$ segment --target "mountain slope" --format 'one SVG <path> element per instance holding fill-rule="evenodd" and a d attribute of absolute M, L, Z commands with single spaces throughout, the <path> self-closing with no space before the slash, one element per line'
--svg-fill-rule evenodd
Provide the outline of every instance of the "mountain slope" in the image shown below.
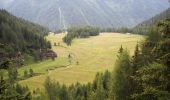
<path fill-rule="evenodd" d="M 134 28 L 135 33 L 143 34 L 149 30 L 147 29 L 149 29 L 155 25 L 157 24 L 155 23 L 157 23 L 161 20 L 170 19 L 170 8 L 168 8 L 168 9 L 161 13 L 156 15 L 156 16 L 153 17 L 141 23 L 134 27 Z"/>
<path fill-rule="evenodd" d="M 34 51 L 38 50 L 41 48 L 49 48 L 50 44 L 44 39 L 43 34 L 47 32 L 48 30 L 40 26 L 29 22 L 22 19 L 16 17 L 10 14 L 6 11 L 4 10 L 0 10 L 0 62 L 7 58 L 11 58 L 15 57 L 18 52 L 22 53 L 23 54 L 34 55 Z"/>
<path fill-rule="evenodd" d="M 170 6 L 167 0 L 7 0 L 9 1 L 0 0 L 0 7 L 6 9 L 15 15 L 40 24 L 48 27 L 52 30 L 58 29 L 62 29 L 66 28 L 70 26 L 85 24 L 98 26 L 103 27 L 121 27 L 125 26 L 132 27 L 145 20 L 163 11 L 169 7 L 170 7 Z"/>

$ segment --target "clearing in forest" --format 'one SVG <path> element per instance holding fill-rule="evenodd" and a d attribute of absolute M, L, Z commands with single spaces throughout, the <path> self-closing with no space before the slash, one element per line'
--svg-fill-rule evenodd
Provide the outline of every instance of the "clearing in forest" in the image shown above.
<path fill-rule="evenodd" d="M 106 70 L 110 70 L 114 69 L 114 66 L 118 51 L 121 45 L 129 50 L 130 54 L 133 54 L 136 44 L 142 40 L 144 36 L 138 35 L 129 34 L 111 33 L 102 33 L 98 36 L 90 37 L 91 38 L 79 39 L 74 39 L 72 45 L 67 47 L 65 43 L 63 43 L 62 38 L 66 35 L 64 34 L 51 34 L 46 37 L 52 44 L 52 49 L 58 54 L 58 58 L 54 61 L 50 60 L 44 61 L 39 63 L 26 66 L 25 67 L 20 69 L 19 72 L 22 73 L 26 69 L 32 68 L 33 69 L 35 73 L 43 73 L 43 74 L 21 81 L 20 83 L 24 85 L 28 85 L 31 89 L 42 88 L 44 81 L 48 75 L 52 80 L 54 80 L 68 85 L 76 82 L 85 83 L 89 82 L 93 80 L 97 72 L 102 72 Z M 56 43 L 56 46 L 53 45 Z"/>

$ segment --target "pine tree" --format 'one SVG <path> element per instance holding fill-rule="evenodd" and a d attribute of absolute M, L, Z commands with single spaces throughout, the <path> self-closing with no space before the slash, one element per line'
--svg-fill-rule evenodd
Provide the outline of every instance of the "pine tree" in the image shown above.
<path fill-rule="evenodd" d="M 122 44 L 121 46 L 118 53 L 122 53 L 123 51 L 123 49 Z"/>
<path fill-rule="evenodd" d="M 103 74 L 103 86 L 106 99 L 107 98 L 109 98 L 109 94 L 111 90 L 110 88 L 111 84 L 111 72 L 109 72 L 108 70 L 104 72 L 106 73 Z"/>
<path fill-rule="evenodd" d="M 129 76 L 131 75 L 131 64 L 130 57 L 127 50 L 125 50 L 120 54 L 119 53 L 118 58 L 116 62 L 116 67 L 115 67 L 113 72 L 112 75 L 112 82 L 110 95 L 110 99 L 112 100 L 116 99 L 114 100 L 126 100 L 130 99 L 130 92 L 131 92 Z"/>
<path fill-rule="evenodd" d="M 132 62 L 133 66 L 132 64 L 133 68 L 133 73 L 135 73 L 142 65 L 143 67 L 142 62 L 142 61 L 140 53 L 138 44 L 137 44 L 135 49 L 134 56 L 132 58 Z"/>
<path fill-rule="evenodd" d="M 70 96 L 67 88 L 64 84 L 61 88 L 60 93 L 59 99 L 62 100 L 70 100 Z"/>
<path fill-rule="evenodd" d="M 98 80 L 97 83 L 96 95 L 95 100 L 105 100 L 105 92 L 103 86 L 103 84 L 102 75 L 100 75 Z"/>

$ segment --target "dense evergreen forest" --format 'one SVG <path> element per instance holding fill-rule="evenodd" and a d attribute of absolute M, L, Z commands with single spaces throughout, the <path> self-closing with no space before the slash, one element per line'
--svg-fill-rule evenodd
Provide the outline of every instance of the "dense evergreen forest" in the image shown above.
<path fill-rule="evenodd" d="M 116 64 L 116 68 L 111 72 L 107 71 L 103 73 L 98 73 L 95 78 L 93 82 L 88 84 L 84 85 L 78 83 L 68 87 L 55 82 L 49 78 L 46 79 L 44 86 L 46 91 L 47 97 L 50 100 L 169 100 L 170 98 L 170 80 L 169 82 L 170 76 L 170 34 L 170 20 L 164 20 L 157 23 L 156 27 L 149 32 L 147 36 L 146 40 L 141 43 L 136 45 L 136 49 L 133 56 L 131 57 L 126 49 L 121 46 L 118 52 L 119 54 L 117 58 Z M 39 100 L 43 100 L 43 95 L 33 99 Z"/>
<path fill-rule="evenodd" d="M 67 45 L 71 45 L 72 40 L 75 38 L 88 38 L 90 36 L 94 36 L 99 35 L 99 31 L 100 32 L 99 28 L 97 28 L 90 26 L 82 26 L 78 27 L 70 27 L 72 28 L 68 29 L 68 33 L 63 39 L 63 40 Z"/>
<path fill-rule="evenodd" d="M 18 74 L 17 67 L 19 67 L 23 64 L 24 60 L 29 60 L 24 58 L 28 56 L 36 58 L 39 55 L 38 52 L 40 49 L 46 49 L 51 48 L 51 44 L 43 38 L 49 31 L 49 30 L 41 26 L 16 17 L 12 15 L 6 11 L 2 9 L 1 11 L 0 9 L 0 100 L 31 100 L 31 94 L 29 91 L 28 87 L 23 87 L 16 82 L 20 79 L 18 79 Z M 28 75 L 32 76 L 33 75 L 33 71 L 34 70 L 30 69 L 30 74 Z M 3 76 L 7 71 L 8 75 Z"/>
<path fill-rule="evenodd" d="M 49 32 L 49 30 L 43 27 L 33 23 L 31 23 L 20 18 L 18 18 L 10 14 L 6 11 L 4 10 L 0 10 L 0 64 L 2 64 L 2 60 L 3 61 L 8 58 L 12 60 L 13 59 L 15 60 L 20 57 L 23 58 L 27 55 L 35 57 L 37 56 L 37 50 L 41 49 L 40 48 L 44 49 L 49 48 L 51 47 L 50 43 L 44 39 L 44 35 L 48 33 L 46 32 Z"/>

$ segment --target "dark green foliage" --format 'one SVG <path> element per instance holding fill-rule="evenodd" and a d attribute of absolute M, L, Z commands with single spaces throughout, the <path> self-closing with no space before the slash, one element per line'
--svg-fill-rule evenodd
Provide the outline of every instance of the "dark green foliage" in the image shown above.
<path fill-rule="evenodd" d="M 130 98 L 131 89 L 130 86 L 131 86 L 130 81 L 130 77 L 128 76 L 130 76 L 132 71 L 131 67 L 131 63 L 129 53 L 128 54 L 127 50 L 123 50 L 123 52 L 122 52 L 118 55 L 118 59 L 117 59 L 115 68 L 114 68 L 112 80 L 112 85 L 111 90 L 112 88 L 111 94 L 111 98 L 109 99 L 122 100 L 129 100 Z"/>
<path fill-rule="evenodd" d="M 160 42 L 161 36 L 161 35 L 158 31 L 157 27 L 152 27 L 149 31 L 147 35 L 147 37 L 146 41 L 151 43 L 154 44 L 158 42 L 159 40 Z"/>
<path fill-rule="evenodd" d="M 119 53 L 121 53 L 119 54 L 123 53 L 123 49 L 122 44 L 118 52 Z"/>
<path fill-rule="evenodd" d="M 31 77 L 35 74 L 34 73 L 33 69 L 29 69 L 30 78 Z"/>
<path fill-rule="evenodd" d="M 122 27 L 120 28 L 112 28 L 102 29 L 101 32 L 111 32 L 124 33 L 132 33 L 134 31 L 130 28 Z"/>
<path fill-rule="evenodd" d="M 147 39 L 144 44 L 145 48 L 145 49 L 143 48 L 142 50 L 148 50 L 149 53 L 152 54 L 152 59 L 154 56 L 155 61 L 157 59 L 162 59 L 160 58 L 166 55 L 168 55 L 170 47 L 170 36 L 169 38 L 170 29 L 169 31 L 170 25 L 170 20 L 164 20 L 157 24 L 157 31 L 152 32 L 149 34 Z"/>
<path fill-rule="evenodd" d="M 5 61 L 0 61 L 0 69 L 3 69 L 7 70 L 9 68 L 10 60 L 8 59 L 3 60 Z"/>
<path fill-rule="evenodd" d="M 44 84 L 46 92 L 47 92 L 48 98 L 50 100 L 70 100 L 70 97 L 67 89 L 65 85 L 62 86 L 58 83 L 53 82 L 49 79 L 51 78 L 47 78 L 45 81 L 45 84 Z"/>
<path fill-rule="evenodd" d="M 132 56 L 132 74 L 135 74 L 137 70 L 143 66 L 145 64 L 143 63 L 148 64 L 146 63 L 144 62 L 143 58 L 144 58 L 142 54 L 140 49 L 139 44 L 137 44 L 134 52 L 134 56 Z"/>
<path fill-rule="evenodd" d="M 156 63 L 152 63 L 154 64 L 151 64 L 142 68 L 143 69 L 138 70 L 137 77 L 135 79 L 140 86 L 142 87 L 139 93 L 138 92 L 133 94 L 133 98 L 136 100 L 144 100 L 142 99 L 147 100 L 169 100 L 170 98 L 170 92 L 166 90 L 169 85 L 169 80 L 170 76 L 169 78 L 167 71 L 167 67 L 163 65 Z"/>
<path fill-rule="evenodd" d="M 60 90 L 59 99 L 60 100 L 70 100 L 71 98 L 69 95 L 69 93 L 67 87 L 64 85 L 63 84 Z"/>
<path fill-rule="evenodd" d="M 136 66 L 145 66 L 143 67 L 139 67 L 135 70 L 137 70 L 133 77 L 133 81 L 136 83 L 135 86 L 136 87 L 137 87 L 135 91 L 132 95 L 133 99 L 138 100 L 169 100 L 170 98 L 170 81 L 169 83 L 170 76 L 169 78 L 170 68 L 169 64 L 170 60 L 170 45 L 169 38 L 170 20 L 164 20 L 157 24 L 157 27 L 155 27 L 157 31 L 152 31 L 148 36 L 148 37 L 145 42 L 144 41 L 141 51 L 142 49 L 142 58 L 139 58 L 145 62 L 142 62 L 142 63 L 135 65 L 135 64 L 136 61 L 134 59 L 132 63 Z M 147 64 L 145 61 L 147 60 Z M 148 57 L 145 56 L 150 56 Z"/>
<path fill-rule="evenodd" d="M 63 39 L 64 42 L 69 46 L 71 46 L 71 43 L 73 39 L 74 38 L 76 37 L 72 34 L 67 34 Z"/>
<path fill-rule="evenodd" d="M 107 71 L 106 70 L 104 74 L 100 73 L 97 74 L 95 80 L 93 82 L 92 87 L 93 91 L 91 95 L 94 95 L 93 99 L 94 97 L 96 100 L 101 99 L 99 100 L 103 99 L 104 100 L 109 98 L 109 94 L 111 90 L 110 88 L 111 84 L 111 73 Z"/>
<path fill-rule="evenodd" d="M 97 74 L 95 79 L 93 83 L 93 84 L 88 83 L 87 85 L 83 85 L 79 83 L 75 84 L 76 85 L 72 85 L 68 87 L 64 86 L 66 85 L 61 85 L 52 81 L 48 78 L 46 79 L 45 84 L 45 89 L 47 93 L 49 100 L 102 100 L 109 99 L 110 87 L 111 77 L 111 73 L 107 71 L 103 74 L 99 73 Z"/>
<path fill-rule="evenodd" d="M 47 95 L 49 99 L 50 100 L 55 100 L 56 98 L 55 93 L 57 92 L 57 88 L 56 91 L 54 91 L 55 87 L 52 83 L 49 77 L 45 80 L 44 88 L 45 87 L 47 94 Z"/>
<path fill-rule="evenodd" d="M 24 77 L 27 78 L 28 76 L 28 71 L 26 69 L 24 72 Z"/>
<path fill-rule="evenodd" d="M 88 38 L 90 36 L 94 36 L 99 35 L 99 29 L 94 27 L 89 26 L 85 26 L 83 27 L 73 27 L 68 30 L 68 34 L 63 38 L 63 40 L 67 45 L 71 45 L 73 39 L 76 38 Z"/>
<path fill-rule="evenodd" d="M 10 81 L 9 83 L 6 79 L 5 81 L 1 75 L 0 82 L 0 100 L 31 100 L 31 95 L 27 88 L 23 87 L 18 84 L 15 86 L 12 85 Z"/>
<path fill-rule="evenodd" d="M 29 90 L 27 86 L 25 87 L 22 86 L 17 83 L 15 86 L 15 91 L 19 94 L 24 96 L 21 96 L 21 98 L 29 100 L 31 100 L 32 96 L 31 98 L 31 92 L 30 94 Z"/>
<path fill-rule="evenodd" d="M 12 65 L 8 70 L 8 74 L 9 80 L 12 84 L 13 83 L 17 80 L 18 74 L 17 68 L 16 67 L 12 67 Z"/>
<path fill-rule="evenodd" d="M 51 48 L 51 47 L 50 43 L 45 40 L 43 36 L 47 33 L 48 29 L 46 29 L 40 26 L 29 22 L 22 19 L 16 17 L 10 14 L 4 10 L 0 10 L 0 57 L 1 61 L 5 59 L 6 58 L 14 58 L 14 60 L 15 60 L 20 59 L 18 58 L 16 59 L 17 55 L 17 53 L 26 54 L 28 54 L 34 56 L 33 53 L 35 51 L 40 49 L 41 48 Z"/>
<path fill-rule="evenodd" d="M 109 99 L 110 87 L 111 77 L 111 73 L 107 71 L 104 74 L 100 73 L 97 74 L 95 79 L 93 83 L 93 84 L 88 83 L 87 85 L 83 85 L 79 83 L 75 84 L 76 85 L 72 85 L 68 87 L 64 86 L 66 85 L 61 85 L 58 83 L 52 82 L 48 77 L 46 80 L 44 85 L 48 96 L 49 100 L 80 100 L 102 100 Z"/>
<path fill-rule="evenodd" d="M 170 25 L 170 19 L 168 19 L 166 20 L 160 21 L 157 26 L 158 26 L 158 29 L 160 33 L 161 33 L 164 38 L 170 38 L 170 27 L 169 29 Z"/>
<path fill-rule="evenodd" d="M 54 46 L 58 46 L 57 45 L 55 41 Z"/>
<path fill-rule="evenodd" d="M 18 84 L 16 80 L 17 80 L 18 73 L 16 67 L 12 66 L 13 64 L 10 62 L 7 67 L 8 67 L 8 75 L 9 77 L 4 79 L 3 76 L 3 74 L 2 74 L 4 70 L 0 70 L 0 100 L 31 100 L 31 95 L 27 87 L 22 87 L 22 86 Z"/>

